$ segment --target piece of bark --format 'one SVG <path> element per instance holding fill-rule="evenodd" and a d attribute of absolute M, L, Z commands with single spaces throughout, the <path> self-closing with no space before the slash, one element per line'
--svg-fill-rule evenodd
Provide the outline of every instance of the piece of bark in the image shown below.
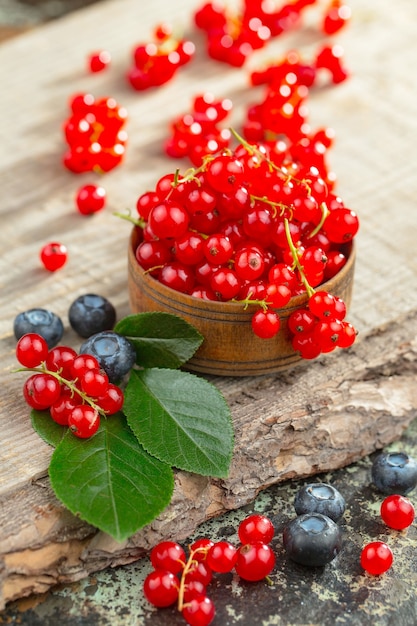
<path fill-rule="evenodd" d="M 141 558 L 156 542 L 169 538 L 180 541 L 192 534 L 200 523 L 227 510 L 238 508 L 253 500 L 258 492 L 277 482 L 309 476 L 345 466 L 397 439 L 415 416 L 417 404 L 416 374 L 417 370 L 417 310 L 402 319 L 374 331 L 360 340 L 350 350 L 333 353 L 316 362 L 302 365 L 284 374 L 243 379 L 235 378 L 211 379 L 223 393 L 231 408 L 236 436 L 234 456 L 229 477 L 225 480 L 216 480 L 177 471 L 174 495 L 171 503 L 161 516 L 124 543 L 119 543 L 73 516 L 56 500 L 46 476 L 3 498 L 0 504 L 0 518 L 2 530 L 0 575 L 2 582 L 1 604 L 26 595 L 43 592 L 58 583 L 75 581 L 108 566 L 118 566 Z"/>

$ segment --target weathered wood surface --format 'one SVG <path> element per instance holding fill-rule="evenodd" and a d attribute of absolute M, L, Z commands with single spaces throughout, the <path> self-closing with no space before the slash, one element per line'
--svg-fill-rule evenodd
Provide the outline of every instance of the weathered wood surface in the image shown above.
<path fill-rule="evenodd" d="M 234 125 L 238 127 L 244 104 L 258 100 L 258 91 L 248 92 L 246 74 L 208 61 L 203 53 L 169 85 L 152 93 L 137 94 L 131 91 L 123 79 L 132 45 L 147 38 L 153 26 L 162 18 L 190 28 L 189 13 L 198 3 L 194 1 L 138 3 L 131 0 L 113 0 L 89 8 L 3 44 L 0 48 L 0 71 L 3 88 L 0 100 L 1 240 L 0 278 L 1 284 L 0 322 L 2 378 L 0 405 L 2 444 L 0 454 L 0 540 L 2 601 L 48 588 L 56 582 L 74 580 L 102 567 L 132 561 L 160 537 L 185 537 L 204 519 L 247 502 L 261 489 L 277 481 L 340 467 L 396 438 L 416 414 L 416 315 L 417 307 L 414 206 L 417 189 L 414 156 L 417 131 L 413 82 L 409 71 L 417 60 L 414 28 L 417 6 L 412 0 L 403 0 L 396 13 L 388 0 L 377 3 L 353 0 L 354 22 L 341 38 L 353 76 L 335 89 L 321 89 L 311 100 L 311 123 L 333 125 L 338 139 L 330 159 L 339 179 L 339 192 L 361 217 L 354 296 L 350 317 L 361 333 L 356 347 L 347 353 L 334 354 L 285 375 L 255 378 L 215 380 L 231 405 L 236 432 L 236 451 L 229 480 L 213 482 L 179 472 L 173 503 L 155 523 L 121 546 L 67 513 L 53 497 L 46 475 L 51 450 L 32 432 L 21 393 L 22 375 L 11 374 L 15 365 L 12 320 L 17 313 L 34 306 L 50 307 L 67 322 L 67 309 L 75 297 L 90 290 L 111 298 L 120 317 L 128 313 L 126 254 L 129 229 L 112 216 L 112 211 L 134 206 L 137 196 L 175 166 L 162 156 L 162 144 L 170 119 L 189 108 L 192 95 L 206 89 L 235 101 Z M 82 90 L 115 97 L 128 108 L 130 141 L 126 163 L 103 180 L 109 196 L 109 209 L 87 220 L 75 213 L 73 199 L 77 187 L 93 176 L 74 177 L 62 168 L 60 160 L 64 147 L 60 131 L 69 95 Z M 47 275 L 36 260 L 42 243 L 59 238 L 70 248 L 69 266 L 55 275 Z M 106 46 L 114 58 L 112 71 L 95 76 L 85 74 L 85 56 L 90 50 Z M 315 30 L 309 29 L 276 42 L 278 54 L 296 45 L 309 54 L 317 42 Z M 77 347 L 81 341 L 67 328 L 64 341 Z"/>

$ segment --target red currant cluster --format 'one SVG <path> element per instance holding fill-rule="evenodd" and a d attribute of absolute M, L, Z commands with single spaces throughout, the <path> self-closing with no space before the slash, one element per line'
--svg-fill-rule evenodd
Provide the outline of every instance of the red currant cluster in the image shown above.
<path fill-rule="evenodd" d="M 187 156 L 195 166 L 200 166 L 205 155 L 214 154 L 220 150 L 228 147 L 230 143 L 231 133 L 229 129 L 220 126 L 232 110 L 232 103 L 230 99 L 215 100 L 212 93 L 207 92 L 194 98 L 191 112 L 180 116 L 172 122 L 170 136 L 165 144 L 165 151 L 168 156 L 175 158 L 182 158 Z"/>
<path fill-rule="evenodd" d="M 238 536 L 241 543 L 238 547 L 227 541 L 214 542 L 208 538 L 199 539 L 190 546 L 188 559 L 182 546 L 172 541 L 163 541 L 152 549 L 150 555 L 153 570 L 144 580 L 144 594 L 148 601 L 155 606 L 160 608 L 170 606 L 176 603 L 186 622 L 191 626 L 208 626 L 215 618 L 215 608 L 213 602 L 207 595 L 206 589 L 215 574 L 222 574 L 235 571 L 240 578 L 253 582 L 262 580 L 270 574 L 275 564 L 275 556 L 270 544 L 274 535 L 274 527 L 268 517 L 254 513 L 241 522 L 238 528 Z"/>
<path fill-rule="evenodd" d="M 346 306 L 343 300 L 325 291 L 316 291 L 309 299 L 307 307 L 298 309 L 289 315 L 288 322 L 288 327 L 293 336 L 292 341 L 293 349 L 306 359 L 314 359 L 322 353 L 330 352 L 337 347 L 348 348 L 354 343 L 356 336 L 356 331 L 352 324 L 345 321 L 346 311 Z"/>
<path fill-rule="evenodd" d="M 384 523 L 389 527 L 396 530 L 403 530 L 409 527 L 413 523 L 415 516 L 415 511 L 411 502 L 403 496 L 398 494 L 391 494 L 385 498 L 381 505 L 380 510 L 381 517 Z M 373 575 L 379 575 L 387 571 L 392 565 L 394 558 L 391 548 L 384 542 L 380 541 L 375 541 L 364 546 L 360 558 L 360 563 L 364 570 Z"/>
<path fill-rule="evenodd" d="M 213 59 L 227 63 L 235 67 L 241 67 L 253 52 L 265 46 L 271 38 L 277 36 L 295 26 L 299 23 L 302 11 L 309 5 L 314 4 L 316 0 L 298 0 L 289 2 L 277 8 L 274 3 L 270 3 L 259 0 L 245 0 L 240 12 L 230 13 L 226 6 L 218 2 L 207 2 L 195 12 L 194 19 L 196 26 L 205 32 L 207 39 L 207 53 Z"/>
<path fill-rule="evenodd" d="M 252 85 L 266 85 L 266 91 L 261 101 L 248 107 L 243 132 L 245 138 L 249 141 L 276 143 L 278 141 L 284 151 L 289 148 L 298 158 L 302 152 L 318 167 L 323 177 L 326 170 L 323 162 L 327 151 L 332 143 L 333 135 L 327 136 L 324 130 L 312 133 L 308 121 L 308 99 L 311 89 L 317 81 L 318 70 L 325 68 L 331 75 L 333 83 L 340 82 L 348 77 L 348 72 L 342 64 L 343 49 L 339 46 L 326 46 L 319 51 L 313 64 L 304 62 L 297 51 L 290 51 L 281 62 L 251 73 L 250 80 Z"/>
<path fill-rule="evenodd" d="M 114 98 L 101 98 L 96 100 L 91 94 L 77 94 L 70 99 L 71 114 L 64 124 L 64 133 L 68 146 L 68 150 L 64 156 L 63 163 L 69 170 L 75 173 L 93 171 L 100 173 L 108 172 L 120 164 L 124 157 L 127 134 L 124 129 L 127 119 L 127 110 L 118 104 Z"/>
<path fill-rule="evenodd" d="M 194 55 L 195 51 L 195 44 L 191 41 L 177 38 L 173 36 L 172 29 L 169 24 L 160 24 L 155 28 L 154 35 L 154 41 L 141 44 L 135 47 L 133 54 L 133 65 L 128 72 L 127 77 L 129 83 L 136 90 L 141 91 L 153 87 L 161 86 L 172 79 L 180 67 L 185 65 L 190 62 Z"/>
<path fill-rule="evenodd" d="M 101 370 L 96 358 L 87 354 L 78 355 L 71 347 L 60 345 L 50 349 L 43 337 L 36 333 L 27 333 L 20 338 L 16 347 L 16 358 L 25 369 L 35 372 L 24 382 L 23 395 L 28 405 L 34 410 L 49 410 L 51 417 L 56 423 L 69 428 L 79 438 L 90 438 L 100 426 L 100 416 L 113 414 L 122 409 L 124 397 L 121 389 L 109 381 L 107 374 Z"/>
<path fill-rule="evenodd" d="M 201 167 L 181 179 L 178 174 L 168 174 L 158 181 L 154 190 L 141 195 L 136 203 L 143 237 L 134 254 L 141 267 L 166 286 L 195 297 L 223 301 L 241 301 L 245 304 L 259 304 L 259 309 L 253 316 L 253 330 L 261 338 L 271 338 L 279 331 L 280 321 L 277 310 L 286 306 L 292 296 L 306 293 L 310 298 L 308 310 L 294 319 L 293 325 L 299 345 L 313 329 L 320 337 L 319 343 L 323 351 L 350 343 L 351 327 L 343 321 L 346 310 L 341 301 L 327 294 L 314 296 L 314 288 L 335 275 L 346 262 L 349 246 L 359 227 L 357 215 L 331 192 L 315 166 L 291 160 L 284 161 L 283 156 L 262 145 L 249 145 L 244 142 L 233 151 L 229 150 L 205 158 Z"/>

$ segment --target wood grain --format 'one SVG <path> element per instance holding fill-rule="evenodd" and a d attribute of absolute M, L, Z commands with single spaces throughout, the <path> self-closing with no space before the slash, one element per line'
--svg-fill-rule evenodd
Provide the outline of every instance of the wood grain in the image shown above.
<path fill-rule="evenodd" d="M 148 38 L 154 24 L 165 18 L 191 32 L 190 11 L 200 3 L 193 1 L 138 3 L 133 0 L 109 0 L 1 44 L 0 153 L 1 198 L 0 261 L 0 324 L 2 383 L 0 393 L 1 446 L 0 453 L 0 575 L 3 582 L 2 601 L 45 589 L 58 582 L 77 579 L 104 566 L 133 560 L 162 536 L 186 537 L 197 524 L 227 508 L 242 506 L 261 489 L 274 482 L 344 465 L 397 437 L 415 414 L 417 278 L 415 200 L 417 189 L 414 154 L 417 136 L 414 89 L 410 71 L 417 60 L 415 37 L 417 6 L 412 0 L 403 0 L 400 11 L 392 11 L 392 3 L 352 0 L 354 23 L 340 38 L 353 76 L 339 87 L 318 89 L 311 98 L 310 115 L 313 126 L 332 125 L 338 136 L 331 158 L 339 180 L 338 192 L 361 217 L 354 290 L 350 318 L 360 332 L 357 348 L 342 355 L 333 355 L 285 375 L 243 379 L 213 379 L 231 404 L 236 431 L 236 449 L 231 476 L 223 484 L 179 473 L 173 505 L 153 524 L 121 547 L 68 514 L 51 494 L 46 474 L 51 451 L 31 429 L 21 392 L 24 376 L 15 373 L 13 317 L 34 305 L 52 309 L 63 318 L 66 328 L 64 342 L 77 348 L 81 342 L 69 328 L 66 312 L 77 295 L 95 290 L 114 302 L 120 318 L 129 312 L 127 284 L 127 249 L 130 228 L 111 213 L 134 207 L 138 195 L 155 184 L 157 177 L 184 165 L 166 160 L 162 148 L 170 119 L 190 108 L 191 97 L 205 89 L 234 100 L 233 126 L 239 127 L 245 105 L 258 100 L 262 92 L 248 88 L 247 74 L 209 61 L 202 50 L 202 36 L 193 34 L 199 50 L 196 60 L 166 87 L 147 93 L 132 92 L 124 78 L 133 45 Z M 79 185 L 97 177 L 72 175 L 60 165 L 64 147 L 61 131 L 69 97 L 80 90 L 114 97 L 129 110 L 129 146 L 125 164 L 102 179 L 110 198 L 107 210 L 88 219 L 75 213 L 74 196 Z M 296 46 L 309 56 L 317 43 L 317 31 L 307 25 L 303 32 L 287 35 L 253 59 L 253 64 Z M 47 274 L 37 261 L 41 244 L 55 239 L 64 241 L 70 252 L 69 264 L 58 274 Z M 109 72 L 92 76 L 85 71 L 86 53 L 104 46 L 112 52 L 113 66 Z"/>

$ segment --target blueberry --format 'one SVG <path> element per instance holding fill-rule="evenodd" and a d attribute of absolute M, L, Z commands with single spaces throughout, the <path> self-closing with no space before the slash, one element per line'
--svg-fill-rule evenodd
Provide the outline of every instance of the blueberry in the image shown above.
<path fill-rule="evenodd" d="M 101 367 L 107 374 L 111 382 L 116 382 L 123 378 L 132 368 L 136 360 L 136 353 L 132 344 L 124 337 L 112 331 L 103 331 L 88 338 L 80 347 L 80 353 L 89 354 L 96 357 Z"/>
<path fill-rule="evenodd" d="M 62 320 L 54 313 L 48 310 L 40 308 L 33 308 L 17 315 L 14 321 L 14 333 L 17 340 L 21 338 L 24 334 L 31 333 L 37 333 L 43 337 L 47 343 L 50 349 L 57 345 L 63 336 L 64 328 Z"/>
<path fill-rule="evenodd" d="M 306 513 L 294 519 L 287 524 L 283 531 L 283 541 L 284 547 L 289 557 L 294 561 L 300 564 L 308 566 L 323 566 L 333 560 L 341 550 L 342 544 L 341 531 L 335 522 L 328 517 L 319 513 Z"/>
<path fill-rule="evenodd" d="M 82 337 L 87 338 L 102 331 L 111 330 L 114 326 L 116 318 L 116 312 L 114 307 L 107 299 L 102 296 L 94 294 L 85 294 L 77 298 L 70 306 L 68 316 L 71 327 Z"/>
<path fill-rule="evenodd" d="M 399 452 L 393 452 L 391 453 L 382 453 L 374 460 L 371 471 L 372 477 L 372 481 L 377 489 L 381 492 L 387 494 L 393 494 L 406 495 L 416 487 L 417 483 L 417 461 L 405 453 Z"/>
<path fill-rule="evenodd" d="M 297 515 L 308 513 L 320 513 L 327 516 L 336 522 L 343 516 L 346 507 L 345 500 L 338 490 L 331 485 L 326 483 L 310 483 L 301 488 L 294 498 L 294 507 Z"/>

